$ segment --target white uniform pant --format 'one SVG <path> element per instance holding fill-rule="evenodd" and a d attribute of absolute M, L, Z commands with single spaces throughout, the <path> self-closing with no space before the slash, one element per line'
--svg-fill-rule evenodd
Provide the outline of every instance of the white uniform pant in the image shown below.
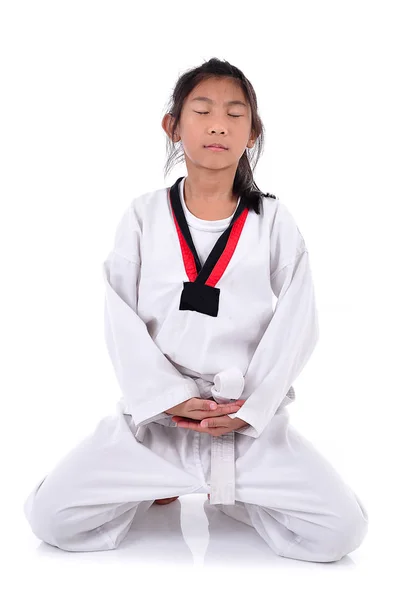
<path fill-rule="evenodd" d="M 166 427 L 158 423 L 149 423 L 142 444 L 134 437 L 137 429 L 130 416 L 117 409 L 116 414 L 102 418 L 94 431 L 65 456 L 48 475 L 38 482 L 24 503 L 24 511 L 33 532 L 39 539 L 66 551 L 97 551 L 117 548 L 135 520 L 140 519 L 155 500 L 194 493 L 210 493 L 211 435 L 183 428 Z M 285 408 L 279 410 L 259 438 L 235 434 L 235 506 L 214 505 L 226 514 L 253 527 L 277 555 L 306 561 L 327 562 L 335 561 L 358 548 L 367 533 L 368 515 L 359 498 L 340 477 L 331 465 L 289 422 L 289 414 Z"/>

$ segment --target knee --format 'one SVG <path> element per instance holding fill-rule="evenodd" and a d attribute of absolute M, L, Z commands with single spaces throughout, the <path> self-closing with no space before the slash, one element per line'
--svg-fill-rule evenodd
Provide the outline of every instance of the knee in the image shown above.
<path fill-rule="evenodd" d="M 58 526 L 55 507 L 51 503 L 48 495 L 39 492 L 40 484 L 28 495 L 23 506 L 24 513 L 33 533 L 41 540 L 55 546 L 59 546 L 58 533 Z"/>
<path fill-rule="evenodd" d="M 368 530 L 368 515 L 366 509 L 356 496 L 354 502 L 349 502 L 341 511 L 334 523 L 331 523 L 330 533 L 325 537 L 329 538 L 329 550 L 332 554 L 332 560 L 339 560 L 346 555 L 354 551 L 360 546 L 366 535 Z"/>
<path fill-rule="evenodd" d="M 32 530 L 36 537 L 45 542 L 61 549 L 72 549 L 71 526 L 75 518 L 75 509 L 69 508 L 70 509 L 63 508 L 57 500 L 57 496 L 51 488 L 47 489 L 46 485 L 42 486 L 44 480 L 34 488 L 25 501 L 23 507 L 26 518 Z"/>
<path fill-rule="evenodd" d="M 39 489 L 44 480 L 30 493 L 24 504 L 24 512 L 33 533 L 41 540 L 62 550 L 75 551 L 87 551 L 110 550 L 116 548 L 118 544 L 112 540 L 102 529 L 100 524 L 93 528 L 89 517 L 82 514 L 82 507 L 69 505 L 56 494 L 51 486 Z"/>

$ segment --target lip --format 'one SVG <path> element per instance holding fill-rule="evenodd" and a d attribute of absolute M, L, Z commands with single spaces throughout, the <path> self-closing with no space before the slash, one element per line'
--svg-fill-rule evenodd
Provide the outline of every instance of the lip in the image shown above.
<path fill-rule="evenodd" d="M 208 145 L 204 147 L 207 149 L 218 151 L 227 150 L 227 148 L 221 145 Z"/>

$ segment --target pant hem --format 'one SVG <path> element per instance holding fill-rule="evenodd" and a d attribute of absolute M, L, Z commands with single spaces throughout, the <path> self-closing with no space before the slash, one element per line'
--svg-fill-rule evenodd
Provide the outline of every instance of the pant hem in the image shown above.
<path fill-rule="evenodd" d="M 108 547 L 108 549 L 115 549 L 115 545 L 108 533 L 107 533 L 103 527 L 104 526 L 99 526 L 97 529 L 102 535 Z"/>
<path fill-rule="evenodd" d="M 104 524 L 100 526 L 97 529 L 101 534 L 107 545 L 108 549 L 114 549 L 117 547 L 116 546 L 112 539 L 105 529 Z M 198 490 L 202 489 L 204 485 L 195 485 L 184 494 L 189 494 L 194 493 Z"/>

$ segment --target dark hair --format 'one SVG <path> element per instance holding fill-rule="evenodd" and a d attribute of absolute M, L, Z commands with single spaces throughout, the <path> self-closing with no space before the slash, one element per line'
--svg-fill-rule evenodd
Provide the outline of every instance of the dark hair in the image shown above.
<path fill-rule="evenodd" d="M 179 78 L 176 83 L 170 100 L 170 104 L 167 110 L 174 118 L 171 134 L 171 138 L 167 135 L 167 159 L 164 169 L 164 178 L 174 165 L 184 160 L 184 154 L 181 143 L 176 147 L 173 141 L 175 131 L 179 123 L 183 105 L 185 99 L 200 82 L 207 79 L 218 77 L 222 78 L 229 77 L 238 81 L 251 107 L 252 119 L 252 130 L 256 136 L 256 142 L 252 149 L 246 148 L 238 163 L 233 184 L 233 194 L 241 196 L 245 201 L 247 207 L 259 214 L 262 197 L 268 197 L 277 198 L 273 194 L 263 193 L 254 182 L 251 162 L 255 167 L 263 150 L 264 136 L 264 127 L 258 114 L 256 94 L 252 85 L 241 70 L 226 61 L 222 61 L 214 57 L 196 68 L 184 72 Z"/>

